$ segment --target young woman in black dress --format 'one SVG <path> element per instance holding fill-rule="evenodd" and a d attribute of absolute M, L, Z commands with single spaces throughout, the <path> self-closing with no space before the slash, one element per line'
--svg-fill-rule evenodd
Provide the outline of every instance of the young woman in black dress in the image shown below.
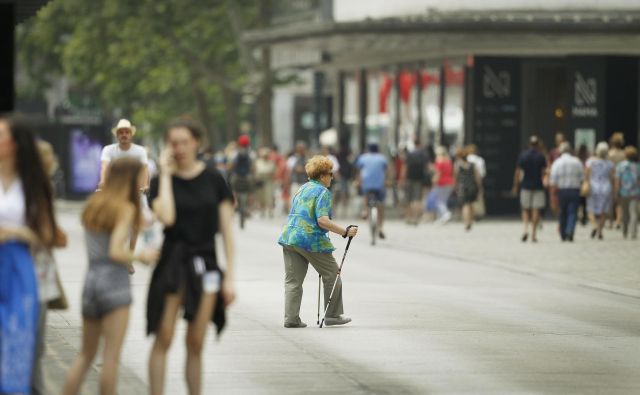
<path fill-rule="evenodd" d="M 224 324 L 224 309 L 235 299 L 234 272 L 234 248 L 232 230 L 233 211 L 232 194 L 223 177 L 196 158 L 201 136 L 199 129 L 190 121 L 177 121 L 169 126 L 165 135 L 167 146 L 160 159 L 160 175 L 151 181 L 150 198 L 153 211 L 164 226 L 165 237 L 159 262 L 154 271 L 150 287 L 147 310 L 147 332 L 156 335 L 149 361 L 151 395 L 163 394 L 167 352 L 171 344 L 178 313 L 181 307 L 188 322 L 186 338 L 187 349 L 186 378 L 190 395 L 201 394 L 202 351 L 208 322 L 212 321 L 216 324 L 219 334 Z M 214 237 L 217 232 L 221 232 L 226 259 L 226 273 L 222 273 L 217 260 Z"/>

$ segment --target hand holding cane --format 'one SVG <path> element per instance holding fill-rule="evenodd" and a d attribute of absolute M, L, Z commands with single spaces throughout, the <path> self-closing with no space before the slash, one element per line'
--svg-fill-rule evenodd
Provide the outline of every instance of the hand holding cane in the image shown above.
<path fill-rule="evenodd" d="M 348 242 L 339 267 L 337 273 L 336 279 L 335 280 L 328 300 L 325 308 L 322 321 L 320 323 L 320 328 L 322 328 L 324 324 L 329 307 L 332 300 L 333 296 L 337 283 L 337 282 L 341 275 L 341 271 L 351 242 L 354 236 L 349 236 Z M 358 228 L 354 225 L 349 225 L 346 230 L 345 235 L 342 237 L 347 237 L 348 233 L 351 228 Z"/>

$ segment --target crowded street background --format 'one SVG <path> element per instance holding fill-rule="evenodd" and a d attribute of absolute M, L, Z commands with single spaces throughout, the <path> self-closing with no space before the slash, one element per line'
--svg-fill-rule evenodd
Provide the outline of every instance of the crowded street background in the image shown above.
<path fill-rule="evenodd" d="M 0 0 L 0 394 L 172 394 L 245 393 L 249 394 L 598 393 L 640 394 L 640 245 L 638 237 L 640 205 L 640 4 L 634 0 L 492 0 L 487 2 L 423 0 L 253 0 L 206 2 L 193 0 Z"/>

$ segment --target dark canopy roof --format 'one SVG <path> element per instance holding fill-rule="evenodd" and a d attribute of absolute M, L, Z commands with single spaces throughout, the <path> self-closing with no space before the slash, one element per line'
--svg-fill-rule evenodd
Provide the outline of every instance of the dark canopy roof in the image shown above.
<path fill-rule="evenodd" d="M 35 15 L 39 9 L 49 2 L 49 0 L 0 0 L 0 4 L 14 4 L 16 8 L 16 16 L 15 23 L 18 24 L 22 22 L 28 18 Z"/>

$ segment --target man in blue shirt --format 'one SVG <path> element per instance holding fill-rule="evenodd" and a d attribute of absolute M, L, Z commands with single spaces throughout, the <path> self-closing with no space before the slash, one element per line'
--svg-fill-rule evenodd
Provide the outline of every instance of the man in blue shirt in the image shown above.
<path fill-rule="evenodd" d="M 367 207 L 369 193 L 375 194 L 378 204 L 378 213 L 379 211 L 378 221 L 379 237 L 382 239 L 386 238 L 383 232 L 384 206 L 384 202 L 386 195 L 386 178 L 388 165 L 385 156 L 379 152 L 379 148 L 377 144 L 373 143 L 368 145 L 368 151 L 360 156 L 356 162 L 356 166 L 359 170 L 357 181 L 364 197 L 364 206 Z M 363 215 L 364 220 L 367 216 L 367 211 Z"/>

